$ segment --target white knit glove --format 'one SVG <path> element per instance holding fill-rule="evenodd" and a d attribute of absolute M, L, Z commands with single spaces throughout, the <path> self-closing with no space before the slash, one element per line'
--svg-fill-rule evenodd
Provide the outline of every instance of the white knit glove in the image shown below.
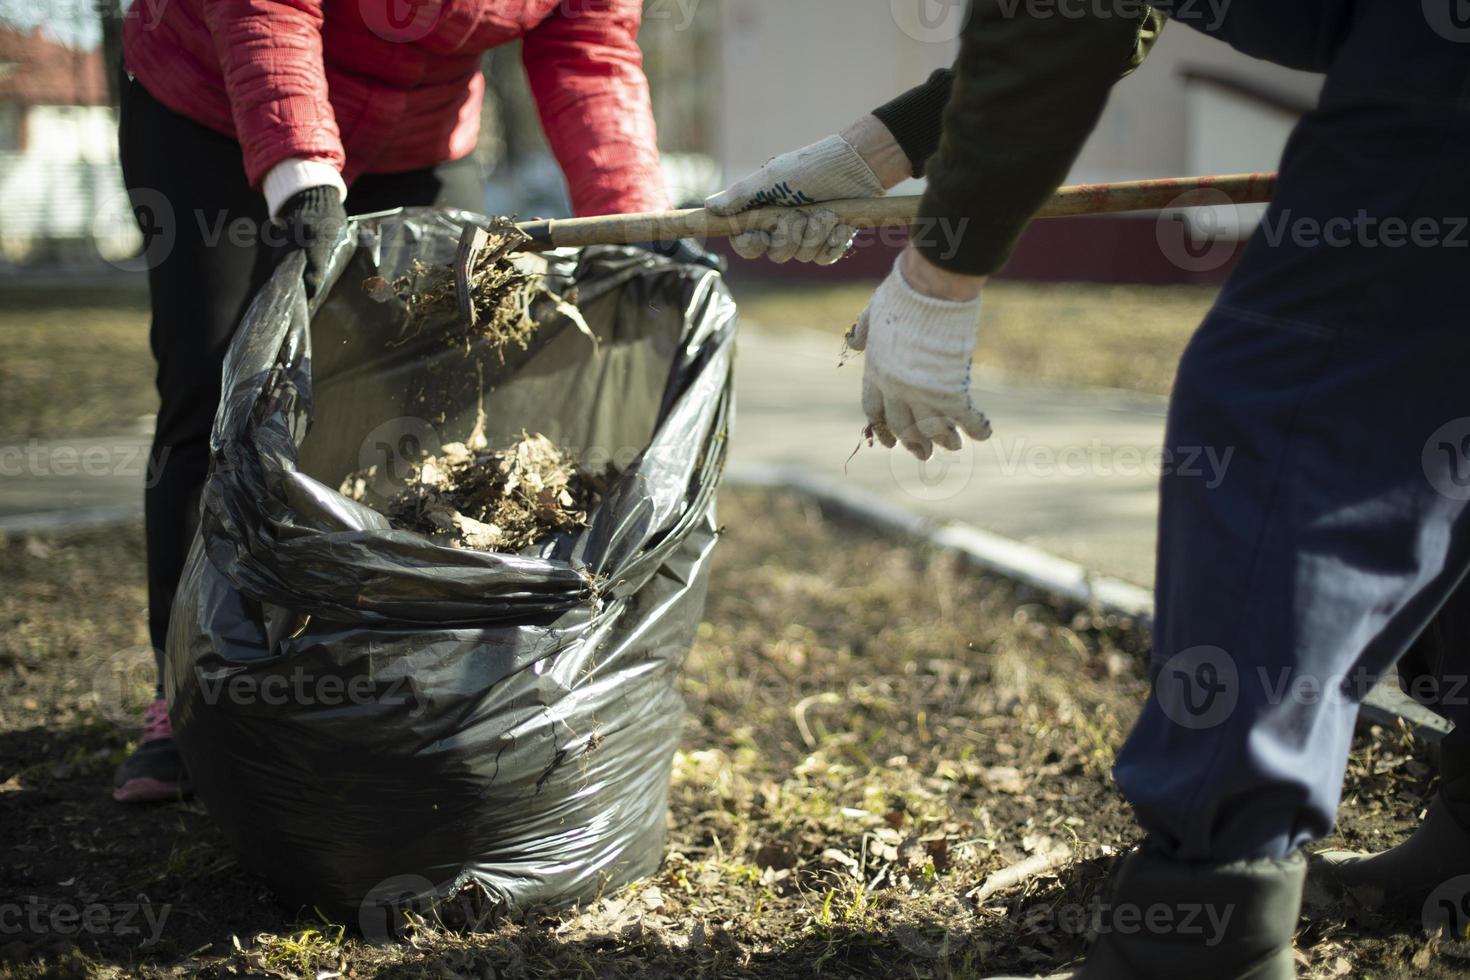
<path fill-rule="evenodd" d="M 881 443 L 890 449 L 899 441 L 921 461 L 930 458 L 935 443 L 949 450 L 961 449 L 960 429 L 974 440 L 988 439 L 992 429 L 986 417 L 972 406 L 970 398 L 970 371 L 978 329 L 981 300 L 959 302 L 929 297 L 912 289 L 896 263 L 847 336 L 848 347 L 866 353 L 862 399 L 863 409 Z"/>
<path fill-rule="evenodd" d="M 781 206 L 793 208 L 761 227 L 731 238 L 735 253 L 750 260 L 766 254 L 772 262 L 783 263 L 792 260 L 830 265 L 845 255 L 858 231 L 831 210 L 812 206 L 825 201 L 883 196 L 885 188 L 861 154 L 841 136 L 833 135 L 819 142 L 775 158 L 754 173 L 704 202 L 714 214 L 726 216 L 761 206 Z"/>

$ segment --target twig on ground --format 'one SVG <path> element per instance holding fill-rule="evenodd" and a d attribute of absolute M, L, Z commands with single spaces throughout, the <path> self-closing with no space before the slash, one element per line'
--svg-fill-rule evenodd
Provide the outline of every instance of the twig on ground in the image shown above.
<path fill-rule="evenodd" d="M 966 895 L 982 905 L 991 895 L 1022 884 L 1050 871 L 1070 858 L 1071 850 L 1065 843 L 1054 843 L 1024 859 L 992 873 L 977 887 Z"/>
<path fill-rule="evenodd" d="M 830 704 L 841 703 L 841 696 L 833 692 L 825 692 L 820 694 L 810 695 L 800 700 L 792 709 L 793 717 L 804 742 L 809 749 L 817 749 L 818 743 L 806 721 L 806 712 L 813 703 Z"/>

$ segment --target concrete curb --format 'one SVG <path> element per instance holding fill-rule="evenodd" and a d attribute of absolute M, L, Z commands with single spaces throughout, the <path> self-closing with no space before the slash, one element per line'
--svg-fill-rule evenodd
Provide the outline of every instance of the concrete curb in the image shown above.
<path fill-rule="evenodd" d="M 126 524 L 141 520 L 144 514 L 141 504 L 130 507 L 105 507 L 25 513 L 0 516 L 0 538 L 25 534 L 107 528 Z"/>
<path fill-rule="evenodd" d="M 1133 584 L 1094 573 L 1080 565 L 1034 547 L 966 524 L 937 521 L 914 513 L 867 492 L 789 468 L 769 466 L 746 466 L 727 469 L 724 480 L 731 485 L 793 490 L 816 499 L 826 507 L 887 534 L 922 541 L 930 546 L 958 553 L 975 566 L 1063 599 L 1136 619 L 1141 627 L 1152 629 L 1153 593 Z M 1397 728 L 1401 721 L 1426 742 L 1437 742 L 1453 727 L 1449 722 L 1410 699 L 1387 676 L 1368 694 L 1360 709 L 1359 722 Z"/>

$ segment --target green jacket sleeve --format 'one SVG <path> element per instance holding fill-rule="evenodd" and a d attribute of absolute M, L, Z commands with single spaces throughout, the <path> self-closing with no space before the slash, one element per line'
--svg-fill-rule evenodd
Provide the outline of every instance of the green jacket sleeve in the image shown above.
<path fill-rule="evenodd" d="M 1021 231 L 1066 175 L 1100 115 L 1112 85 L 1140 64 L 1162 30 L 1164 16 L 1140 3 L 1136 16 L 1120 16 L 1111 8 L 1077 6 L 1083 16 L 1060 16 L 1055 9 L 1029 13 L 1013 0 L 974 0 L 954 69 L 936 72 L 927 82 L 875 111 L 914 163 L 914 172 L 930 177 L 914 242 L 927 259 L 953 271 L 985 276 L 1004 265 Z"/>
<path fill-rule="evenodd" d="M 943 113 L 950 97 L 955 73 L 953 69 L 939 69 L 933 73 L 925 83 L 906 92 L 877 109 L 873 113 L 892 134 L 910 161 L 914 177 L 924 177 L 926 163 L 938 149 L 942 130 Z"/>

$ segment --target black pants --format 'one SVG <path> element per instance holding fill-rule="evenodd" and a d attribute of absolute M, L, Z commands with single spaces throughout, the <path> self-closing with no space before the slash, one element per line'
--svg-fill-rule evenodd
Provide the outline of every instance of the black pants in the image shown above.
<path fill-rule="evenodd" d="M 208 470 L 208 437 L 220 395 L 222 363 L 229 341 L 250 299 L 270 273 L 278 254 L 257 233 L 267 219 L 264 197 L 247 182 L 239 143 L 181 116 L 156 101 L 136 80 L 123 80 L 120 131 L 121 165 L 135 212 L 145 236 L 152 313 L 150 343 L 157 365 L 156 384 L 160 399 L 145 505 L 150 637 L 161 666 L 173 598 L 197 524 L 200 492 Z M 484 193 L 476 162 L 467 158 L 424 170 L 362 176 L 349 187 L 348 211 L 361 214 L 403 206 L 440 205 L 483 211 Z"/>

